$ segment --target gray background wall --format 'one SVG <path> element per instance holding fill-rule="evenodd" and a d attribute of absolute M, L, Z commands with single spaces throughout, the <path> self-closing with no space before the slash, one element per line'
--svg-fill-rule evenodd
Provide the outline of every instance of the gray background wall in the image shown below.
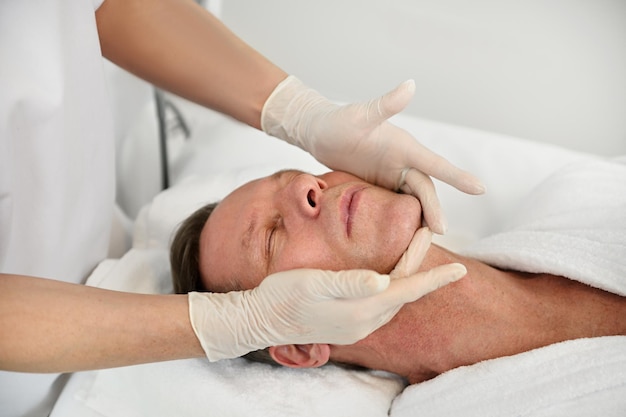
<path fill-rule="evenodd" d="M 501 133 L 603 155 L 626 154 L 626 0 L 477 0 L 473 1 L 453 0 L 323 0 L 307 1 L 273 0 L 225 0 L 215 3 L 223 21 L 241 37 L 287 71 L 296 75 L 311 86 L 338 100 L 368 99 L 386 92 L 405 79 L 414 78 L 417 84 L 416 96 L 406 112 L 419 117 Z"/>

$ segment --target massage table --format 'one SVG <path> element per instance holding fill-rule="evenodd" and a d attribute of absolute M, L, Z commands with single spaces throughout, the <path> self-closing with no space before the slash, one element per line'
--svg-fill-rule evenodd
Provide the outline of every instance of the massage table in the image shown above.
<path fill-rule="evenodd" d="M 249 362 L 241 358 L 211 363 L 203 359 L 183 360 L 72 374 L 52 412 L 51 417 L 226 416 L 377 416 L 483 416 L 626 415 L 626 336 L 569 341 L 513 356 L 483 362 L 449 371 L 425 383 L 409 386 L 399 377 L 381 371 L 354 371 L 331 366 L 313 369 L 297 370 Z M 190 137 L 173 145 L 170 151 L 170 188 L 158 193 L 140 209 L 132 226 L 130 247 L 121 257 L 104 260 L 89 277 L 87 284 L 104 288 L 145 293 L 172 293 L 168 261 L 168 246 L 173 228 L 196 208 L 223 197 L 238 185 L 283 168 L 296 168 L 316 174 L 328 170 L 304 152 L 226 117 L 183 101 L 177 101 L 191 131 Z M 449 233 L 442 237 L 435 236 L 435 243 L 462 252 L 481 239 L 498 234 L 506 227 L 511 213 L 524 203 L 527 195 L 559 169 L 573 163 L 592 163 L 600 157 L 516 138 L 402 115 L 397 115 L 392 121 L 411 132 L 420 142 L 483 180 L 488 190 L 484 196 L 467 196 L 435 180 L 440 199 L 449 223 Z"/>

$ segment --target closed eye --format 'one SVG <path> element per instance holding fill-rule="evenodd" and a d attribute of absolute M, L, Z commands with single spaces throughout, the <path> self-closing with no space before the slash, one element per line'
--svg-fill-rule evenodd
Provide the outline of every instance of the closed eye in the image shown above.
<path fill-rule="evenodd" d="M 276 226 L 275 226 L 270 229 L 270 232 L 268 236 L 266 247 L 266 256 L 269 260 L 271 252 L 273 244 L 275 229 L 276 231 Z"/>
<path fill-rule="evenodd" d="M 269 230 L 268 236 L 266 244 L 266 256 L 268 260 L 270 260 L 272 255 L 275 244 L 276 231 L 279 226 L 280 220 L 278 216 L 274 221 L 270 229 Z"/>

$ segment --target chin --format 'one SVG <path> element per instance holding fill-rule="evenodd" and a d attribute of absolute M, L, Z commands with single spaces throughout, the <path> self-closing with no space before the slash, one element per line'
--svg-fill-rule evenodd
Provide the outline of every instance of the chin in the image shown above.
<path fill-rule="evenodd" d="M 385 273 L 391 272 L 412 241 L 414 235 L 421 226 L 421 206 L 418 200 L 410 196 L 403 196 L 405 201 L 401 206 L 404 208 L 400 211 L 395 213 L 392 221 L 390 222 L 392 226 L 392 233 L 389 237 L 389 244 L 386 245 L 388 249 L 386 257 L 391 263 L 386 269 L 388 269 Z"/>
<path fill-rule="evenodd" d="M 359 253 L 352 257 L 353 261 L 350 265 L 343 265 L 341 269 L 366 269 L 375 271 L 380 274 L 388 274 L 393 270 L 400 259 L 405 252 L 409 245 L 415 232 L 407 229 L 401 234 L 397 233 L 392 236 L 386 236 L 384 240 L 380 239 L 377 244 L 367 251 Z"/>
<path fill-rule="evenodd" d="M 421 205 L 417 199 L 408 195 L 392 193 L 387 190 L 379 192 L 378 200 L 372 199 L 376 203 L 371 205 L 374 209 L 370 211 L 371 216 L 367 221 L 358 239 L 362 245 L 357 257 L 352 259 L 358 259 L 356 267 L 373 270 L 386 275 L 392 271 L 410 244 L 415 233 L 421 225 Z"/>

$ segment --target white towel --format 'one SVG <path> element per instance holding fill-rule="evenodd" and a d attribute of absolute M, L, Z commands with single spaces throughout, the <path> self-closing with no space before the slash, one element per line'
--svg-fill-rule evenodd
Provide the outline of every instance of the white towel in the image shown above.
<path fill-rule="evenodd" d="M 626 416 L 626 336 L 614 336 L 567 341 L 517 355 L 495 359 L 452 370 L 426 382 L 408 387 L 394 402 L 391 413 L 393 417 L 415 416 L 535 416 Z M 565 276 L 614 293 L 626 295 L 626 165 L 620 162 L 591 159 L 570 164 L 554 173 L 532 191 L 507 228 L 470 246 L 464 253 L 502 268 L 538 273 L 542 272 Z"/>
<path fill-rule="evenodd" d="M 117 417 L 228 416 L 301 417 L 338 416 L 382 417 L 387 415 L 392 400 L 401 390 L 403 386 L 400 381 L 385 374 L 349 371 L 334 367 L 299 370 L 272 367 L 264 364 L 250 363 L 243 359 L 227 360 L 213 363 L 200 359 L 167 362 L 100 371 L 85 401 L 86 405 L 104 416 Z"/>
<path fill-rule="evenodd" d="M 512 356 L 482 362 L 472 366 L 456 368 L 429 381 L 407 387 L 394 401 L 390 416 L 395 417 L 431 416 L 496 417 L 523 416 L 527 417 L 624 416 L 626 412 L 626 335 L 601 338 L 571 340 Z"/>
<path fill-rule="evenodd" d="M 570 164 L 553 174 L 536 188 L 519 208 L 508 227 L 502 232 L 478 241 L 465 250 L 464 254 L 498 267 L 536 273 L 544 272 L 567 277 L 613 293 L 626 295 L 626 165 L 618 160 L 601 160 L 591 159 Z"/>

